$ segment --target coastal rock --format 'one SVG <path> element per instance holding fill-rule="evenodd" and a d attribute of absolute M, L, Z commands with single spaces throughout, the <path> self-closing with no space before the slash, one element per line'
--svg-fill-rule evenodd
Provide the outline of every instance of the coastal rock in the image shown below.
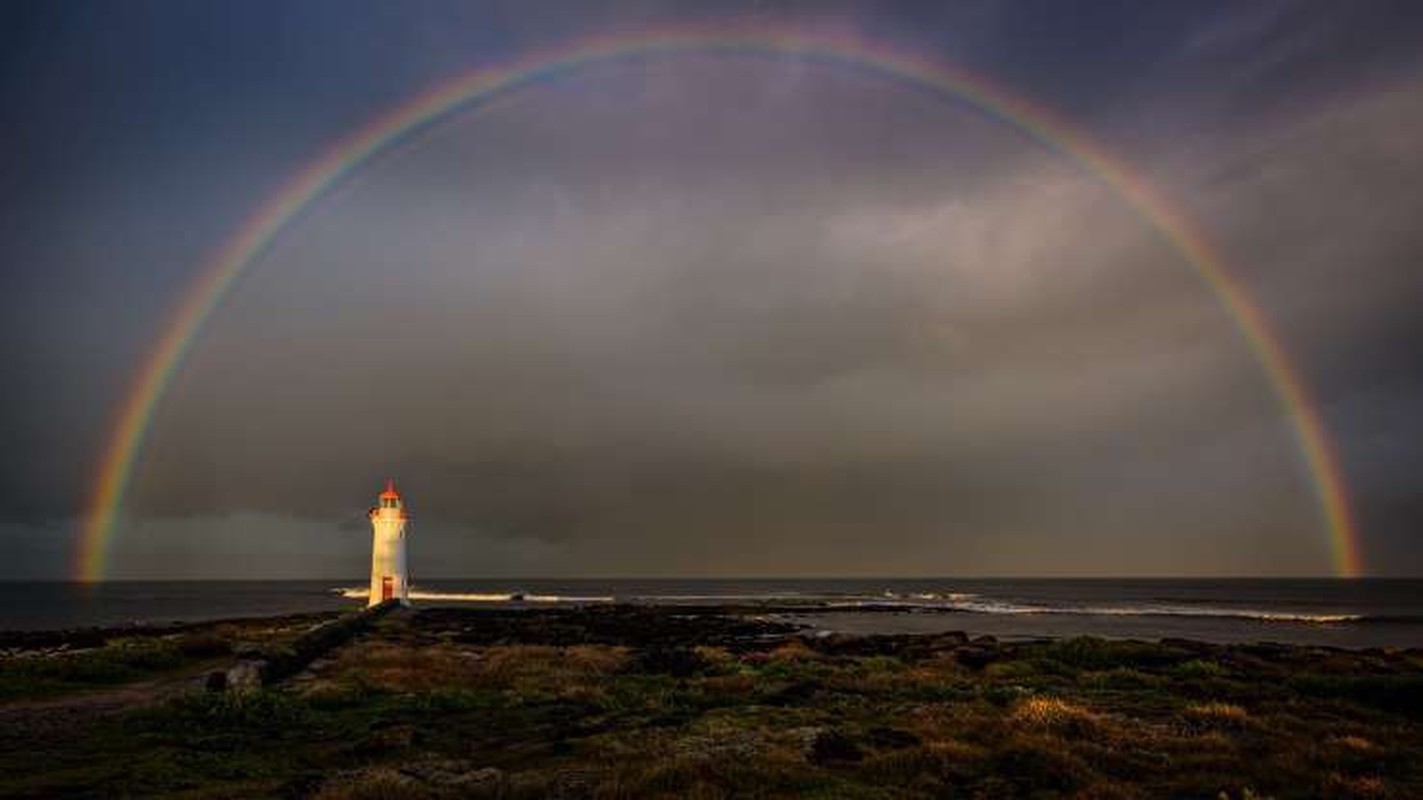
<path fill-rule="evenodd" d="M 242 660 L 226 671 L 223 685 L 225 689 L 240 690 L 260 688 L 263 682 L 263 676 L 266 665 L 266 661 L 250 660 Z"/>
<path fill-rule="evenodd" d="M 827 655 L 867 657 L 872 656 L 888 656 L 911 661 L 933 658 L 944 652 L 965 644 L 969 641 L 965 633 L 958 630 L 935 634 L 854 635 L 837 633 L 798 637 L 808 648 Z"/>

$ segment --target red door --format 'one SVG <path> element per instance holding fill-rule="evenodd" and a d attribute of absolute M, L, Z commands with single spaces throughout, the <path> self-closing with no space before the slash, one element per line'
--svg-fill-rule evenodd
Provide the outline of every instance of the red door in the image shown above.
<path fill-rule="evenodd" d="M 391 576 L 383 576 L 382 581 L 381 597 L 382 601 L 387 601 L 393 598 L 393 580 Z"/>

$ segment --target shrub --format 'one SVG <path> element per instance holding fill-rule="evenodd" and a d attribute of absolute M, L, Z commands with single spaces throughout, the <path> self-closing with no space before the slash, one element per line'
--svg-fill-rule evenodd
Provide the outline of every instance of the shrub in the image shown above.
<path fill-rule="evenodd" d="M 1259 794 L 1249 787 L 1241 788 L 1239 795 L 1233 795 L 1226 790 L 1222 790 L 1218 796 L 1219 800 L 1234 800 L 1236 797 L 1239 800 L 1271 800 L 1271 798 Z"/>
<path fill-rule="evenodd" d="M 1024 687 L 1016 685 L 1008 685 L 1006 686 L 990 686 L 983 690 L 983 697 L 991 704 L 1003 708 L 1023 698 L 1032 696 L 1032 691 Z"/>
<path fill-rule="evenodd" d="M 0 699 L 46 695 L 86 686 L 117 684 L 145 679 L 153 673 L 176 668 L 185 662 L 176 642 L 160 639 L 132 639 L 113 643 L 96 649 L 64 654 L 4 659 L 0 664 Z"/>
<path fill-rule="evenodd" d="M 708 672 L 720 674 L 736 673 L 740 671 L 741 663 L 726 648 L 702 645 L 693 648 L 702 661 L 707 664 Z"/>
<path fill-rule="evenodd" d="M 1193 659 L 1173 666 L 1170 671 L 1174 677 L 1185 679 L 1196 679 L 1217 678 L 1225 676 L 1228 671 L 1218 662 L 1199 659 Z"/>
<path fill-rule="evenodd" d="M 381 693 L 353 684 L 336 684 L 322 683 L 311 687 L 303 694 L 303 699 L 310 708 L 323 711 L 335 711 L 359 707 L 375 699 Z"/>
<path fill-rule="evenodd" d="M 802 640 L 794 639 L 778 646 L 768 654 L 768 659 L 772 661 L 797 662 L 811 660 L 818 660 L 823 658 L 819 653 L 811 649 Z"/>
<path fill-rule="evenodd" d="M 1237 728 L 1245 726 L 1250 720 L 1248 712 L 1242 707 L 1238 705 L 1220 702 L 1209 702 L 1187 706 L 1183 712 L 1187 719 L 1193 722 L 1207 726 Z"/>
<path fill-rule="evenodd" d="M 1082 735 L 1096 732 L 1100 727 L 1100 716 L 1089 710 L 1056 697 L 1032 697 L 1018 703 L 1010 719 L 1015 723 L 1025 727 L 1047 730 L 1064 735 Z"/>
<path fill-rule="evenodd" d="M 716 675 L 704 679 L 698 685 L 707 702 L 714 705 L 722 705 L 742 701 L 754 694 L 756 687 L 755 680 L 751 676 L 736 674 L 730 675 Z"/>
<path fill-rule="evenodd" d="M 896 672 L 902 671 L 905 667 L 904 663 L 899 659 L 892 656 L 877 655 L 864 658 L 860 663 L 861 669 L 867 673 Z"/>
<path fill-rule="evenodd" d="M 992 758 L 993 772 L 1030 794 L 1046 791 L 1068 792 L 1081 787 L 1092 781 L 1093 774 L 1085 764 L 1060 747 L 1032 741 L 1013 741 L 994 753 Z M 1017 794 L 1010 792 L 994 792 L 993 794 Z"/>
<path fill-rule="evenodd" d="M 1348 752 L 1365 753 L 1374 751 L 1378 748 L 1372 741 L 1356 735 L 1345 735 L 1341 736 L 1332 736 L 1326 739 L 1326 745 Z"/>
<path fill-rule="evenodd" d="M 202 693 L 182 696 L 172 701 L 165 711 L 149 719 L 157 723 L 171 722 L 180 727 L 188 727 L 206 731 L 259 733 L 273 735 L 301 725 L 309 720 L 309 707 L 299 699 L 287 693 L 275 690 L 252 690 Z"/>
<path fill-rule="evenodd" d="M 1162 677 L 1128 667 L 1117 667 L 1103 671 L 1094 671 L 1083 673 L 1079 679 L 1082 684 L 1091 688 L 1103 690 L 1123 690 L 1156 688 L 1166 682 Z"/>

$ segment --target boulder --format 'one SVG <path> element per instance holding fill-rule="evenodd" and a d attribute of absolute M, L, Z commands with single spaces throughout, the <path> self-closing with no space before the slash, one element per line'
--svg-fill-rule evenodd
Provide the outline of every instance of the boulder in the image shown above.
<path fill-rule="evenodd" d="M 258 660 L 241 660 L 225 672 L 224 689 L 237 690 L 243 690 L 260 688 L 263 684 L 266 662 Z"/>

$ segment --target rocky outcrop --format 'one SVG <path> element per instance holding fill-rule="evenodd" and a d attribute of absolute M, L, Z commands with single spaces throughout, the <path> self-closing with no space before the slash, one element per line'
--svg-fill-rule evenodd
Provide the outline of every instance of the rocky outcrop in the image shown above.
<path fill-rule="evenodd" d="M 315 627 L 281 650 L 246 654 L 224 672 L 213 672 L 207 679 L 206 687 L 212 691 L 253 689 L 276 683 L 299 672 L 325 653 L 349 640 L 357 634 L 369 628 L 379 618 L 399 607 L 399 602 L 392 600 Z"/>

